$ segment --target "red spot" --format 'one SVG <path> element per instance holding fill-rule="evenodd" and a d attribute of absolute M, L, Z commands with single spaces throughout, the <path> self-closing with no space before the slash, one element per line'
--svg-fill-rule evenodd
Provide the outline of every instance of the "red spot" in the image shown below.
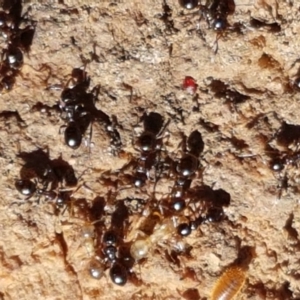
<path fill-rule="evenodd" d="M 186 76 L 183 82 L 183 86 L 182 84 L 183 89 L 189 93 L 189 94 L 193 94 L 195 93 L 198 86 L 194 78 L 190 77 L 191 76 Z"/>

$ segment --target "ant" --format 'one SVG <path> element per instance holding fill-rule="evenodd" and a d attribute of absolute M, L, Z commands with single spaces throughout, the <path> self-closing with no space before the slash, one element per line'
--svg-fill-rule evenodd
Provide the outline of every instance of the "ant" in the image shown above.
<path fill-rule="evenodd" d="M 39 202 L 41 196 L 43 196 L 48 200 L 52 200 L 56 199 L 57 195 L 54 191 L 50 190 L 47 190 L 47 183 L 43 183 L 43 184 L 42 188 L 39 188 L 38 185 L 39 181 L 35 180 L 34 181 L 27 179 L 29 180 L 24 179 L 26 180 L 16 180 L 15 183 L 15 187 L 19 193 L 26 197 L 25 201 L 26 200 L 28 200 L 34 195 L 38 195 L 38 199 L 37 202 Z"/>
<path fill-rule="evenodd" d="M 228 26 L 227 17 L 229 14 L 233 14 L 235 10 L 235 5 L 234 0 L 206 0 L 205 5 L 199 4 L 199 1 L 195 0 L 179 0 L 179 4 L 186 9 L 190 10 L 196 8 L 200 8 L 201 13 L 206 19 L 210 28 L 212 28 L 216 31 L 220 32 L 226 30 Z"/>
<path fill-rule="evenodd" d="M 235 5 L 234 0 L 207 0 L 206 4 L 204 8 L 204 14 L 211 28 L 218 32 L 222 32 L 226 30 L 227 29 L 229 25 L 227 20 L 227 16 L 234 13 L 235 9 Z"/>
<path fill-rule="evenodd" d="M 118 200 L 116 204 L 115 209 L 111 216 L 111 227 L 107 230 L 103 231 L 102 226 L 95 226 L 97 236 L 96 241 L 96 246 L 97 252 L 104 262 L 104 265 L 108 264 L 110 268 L 109 274 L 112 281 L 114 283 L 121 286 L 125 285 L 128 279 L 129 271 L 128 271 L 132 266 L 133 262 L 125 247 L 123 247 L 124 241 L 123 243 L 124 238 L 128 225 L 127 226 L 129 215 L 129 213 L 127 208 L 122 200 Z"/>
<path fill-rule="evenodd" d="M 18 74 L 23 64 L 23 54 L 20 48 L 16 47 L 12 45 L 9 45 L 7 49 L 4 49 L 1 55 L 1 60 L 2 62 L 0 68 L 0 74 L 3 76 L 0 83 L 0 87 L 3 91 L 3 89 L 7 90 L 11 90 L 15 82 L 15 78 Z"/>
<path fill-rule="evenodd" d="M 234 26 L 230 26 L 227 20 L 227 16 L 233 14 L 235 11 L 235 5 L 234 0 L 206 0 L 205 6 L 201 4 L 196 0 L 179 0 L 179 4 L 186 9 L 191 10 L 195 8 L 199 8 L 201 17 L 202 16 L 205 18 L 208 24 L 209 28 L 211 28 L 217 32 L 215 53 L 217 53 L 218 48 L 217 41 L 228 28 L 235 31 L 239 30 L 239 23 Z"/>
<path fill-rule="evenodd" d="M 185 203 L 186 193 L 190 187 L 191 183 L 197 172 L 201 166 L 199 158 L 204 149 L 204 144 L 201 133 L 197 129 L 190 134 L 188 138 L 184 135 L 183 136 L 182 146 L 183 154 L 181 158 L 176 162 L 174 164 L 174 168 L 173 172 L 175 176 L 175 183 L 171 191 L 169 202 L 169 207 L 171 207 L 172 211 L 182 211 L 185 207 Z"/>
<path fill-rule="evenodd" d="M 282 195 L 282 190 L 287 189 L 288 185 L 287 166 L 296 166 L 299 161 L 300 157 L 299 145 L 300 139 L 300 125 L 289 124 L 283 121 L 281 127 L 275 135 L 273 139 L 270 140 L 266 146 L 266 152 L 271 159 L 269 163 L 270 168 L 281 177 L 281 181 L 279 194 L 278 199 L 280 199 Z M 277 145 L 282 146 L 285 150 L 281 151 L 271 146 L 270 141 L 275 140 Z M 284 175 L 281 174 L 285 169 Z M 294 146 L 294 150 L 292 149 Z"/>
<path fill-rule="evenodd" d="M 23 64 L 23 52 L 29 53 L 35 31 L 36 22 L 27 19 L 26 16 L 28 12 L 21 16 L 22 10 L 22 4 L 20 0 L 16 0 L 13 4 L 8 1 L 4 1 L 3 6 L 2 4 L 3 11 L 0 12 L 0 30 L 7 43 L 7 47 L 2 50 L 1 57 L 0 73 L 1 77 L 0 86 L 0 91 L 6 90 L 7 91 L 11 90 L 15 82 L 15 77 L 19 74 Z M 30 24 L 21 29 L 21 24 L 28 21 Z"/>
<path fill-rule="evenodd" d="M 146 182 L 150 177 L 150 172 L 153 167 L 158 167 L 159 163 L 158 154 L 159 156 L 162 146 L 162 134 L 165 130 L 169 123 L 169 120 L 164 126 L 164 119 L 159 113 L 153 112 L 148 113 L 150 114 L 144 114 L 142 118 L 144 130 L 138 138 L 136 142 L 135 147 L 139 152 L 140 156 L 137 160 L 133 160 L 123 168 L 123 170 L 128 168 L 129 166 L 134 165 L 135 173 L 132 179 L 133 183 L 136 188 L 140 188 L 144 186 Z"/>
<path fill-rule="evenodd" d="M 278 199 L 281 199 L 282 194 L 283 190 L 288 188 L 288 167 L 292 166 L 293 167 L 297 166 L 300 158 L 299 144 L 300 140 L 300 125 L 289 124 L 280 118 L 277 114 L 273 112 L 268 113 L 260 114 L 252 121 L 246 126 L 249 128 L 253 128 L 258 122 L 262 121 L 269 124 L 269 119 L 267 116 L 268 114 L 272 114 L 276 120 L 282 123 L 280 127 L 270 140 L 267 136 L 263 136 L 263 140 L 265 141 L 264 148 L 265 146 L 264 152 L 269 158 L 268 165 L 270 169 L 274 172 L 276 179 L 280 181 Z M 257 156 L 254 153 L 253 156 Z"/>
<path fill-rule="evenodd" d="M 10 1 L 4 0 L 5 3 L 2 4 L 2 10 L 0 13 L 0 30 L 3 36 L 9 44 L 19 45 L 24 51 L 28 52 L 34 35 L 35 31 L 36 22 L 28 19 L 27 17 L 29 10 L 22 16 L 22 1 L 20 0 Z M 30 24 L 24 27 L 22 23 L 28 23 Z"/>
<path fill-rule="evenodd" d="M 202 223 L 207 222 L 218 222 L 222 221 L 225 217 L 223 207 L 227 207 L 230 205 L 231 197 L 229 193 L 222 189 L 213 190 L 212 188 L 206 185 L 194 187 L 190 193 L 190 199 L 189 207 L 193 215 L 190 217 L 188 222 L 180 223 L 177 227 L 177 233 L 181 236 L 187 236 L 191 234 L 192 230 L 196 230 Z"/>
<path fill-rule="evenodd" d="M 67 196 L 62 192 L 56 193 L 55 190 L 59 184 L 63 184 L 68 187 L 75 187 L 78 182 L 73 167 L 67 162 L 60 157 L 56 159 L 50 160 L 48 151 L 44 152 L 41 148 L 32 152 L 21 152 L 19 155 L 25 162 L 20 171 L 20 179 L 15 180 L 15 186 L 18 192 L 24 196 L 26 196 L 26 200 L 28 200 L 34 195 L 38 195 L 38 202 L 41 196 L 45 196 L 47 200 L 51 200 L 52 201 L 56 199 L 56 203 L 65 202 L 60 198 L 64 198 Z"/>
<path fill-rule="evenodd" d="M 91 92 L 87 92 L 90 85 L 90 78 L 84 70 L 76 68 L 72 70 L 72 72 L 70 81 L 73 81 L 74 86 L 65 88 L 62 92 L 59 106 L 62 112 L 61 115 L 62 120 L 66 121 L 67 125 L 64 132 L 64 137 L 66 145 L 73 149 L 77 149 L 81 145 L 82 137 L 92 122 L 97 121 L 101 124 L 104 124 L 106 132 L 110 138 L 112 147 L 119 151 L 122 145 L 119 133 L 115 128 L 114 122 L 110 120 L 109 116 L 102 111 L 96 108 L 95 103 L 99 93 L 99 86 L 96 86 Z"/>

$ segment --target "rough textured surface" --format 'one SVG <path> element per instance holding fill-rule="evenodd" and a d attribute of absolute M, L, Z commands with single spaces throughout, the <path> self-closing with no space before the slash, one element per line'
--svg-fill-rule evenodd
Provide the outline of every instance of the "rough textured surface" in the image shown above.
<path fill-rule="evenodd" d="M 298 178 L 299 172 L 297 166 L 288 166 L 287 173 L 289 186 L 278 200 L 280 177 L 269 168 L 265 143 L 273 137 L 283 122 L 300 125 L 299 93 L 289 87 L 299 68 L 300 41 L 298 35 L 300 28 L 300 8 L 297 1 L 255 0 L 236 0 L 236 12 L 228 18 L 230 25 L 239 22 L 244 25 L 241 33 L 227 31 L 218 41 L 218 53 L 213 50 L 216 34 L 199 15 L 184 11 L 175 0 L 167 0 L 165 4 L 170 8 L 170 16 L 165 15 L 163 1 L 111 1 L 77 0 L 49 1 L 26 1 L 24 8 L 31 6 L 30 17 L 38 22 L 30 53 L 12 91 L 1 95 L 0 111 L 17 111 L 24 122 L 1 115 L 0 146 L 1 161 L 0 202 L 0 298 L 12 299 L 181 299 L 191 294 L 192 299 L 209 299 L 214 283 L 224 270 L 238 259 L 241 249 L 252 249 L 253 256 L 246 268 L 246 281 L 238 299 L 300 299 L 299 270 L 299 241 L 300 219 Z M 61 156 L 73 166 L 77 174 L 92 190 L 81 188 L 77 193 L 91 200 L 96 195 L 106 196 L 109 188 L 102 185 L 99 179 L 103 171 L 120 169 L 129 159 L 129 155 L 113 156 L 109 148 L 109 140 L 100 125 L 94 124 L 91 149 L 83 145 L 75 151 L 66 147 L 59 131 L 63 123 L 54 107 L 60 96 L 60 91 L 48 87 L 65 86 L 74 67 L 81 67 L 86 63 L 86 72 L 91 76 L 91 87 L 100 84 L 101 90 L 97 107 L 111 115 L 116 115 L 125 153 L 137 154 L 133 144 L 138 132 L 134 130 L 143 112 L 157 111 L 172 122 L 167 129 L 170 134 L 167 147 L 170 152 L 179 151 L 180 132 L 187 134 L 196 129 L 200 130 L 205 141 L 203 182 L 231 193 L 231 204 L 226 210 L 227 220 L 218 224 L 204 224 L 184 241 L 192 246 L 190 256 L 179 256 L 180 265 L 166 260 L 165 253 L 173 244 L 153 245 L 150 256 L 142 265 L 135 265 L 134 271 L 138 280 L 121 288 L 111 283 L 107 270 L 104 277 L 98 281 L 89 276 L 86 267 L 90 258 L 82 240 L 81 231 L 85 221 L 68 214 L 55 215 L 52 204 L 25 203 L 21 205 L 10 205 L 15 201 L 21 202 L 22 198 L 13 187 L 23 161 L 16 156 L 21 151 L 31 151 L 48 146 L 51 159 Z M 238 103 L 215 92 L 210 84 L 214 80 L 220 80 L 231 89 L 250 98 Z M 192 76 L 198 84 L 197 95 L 191 95 L 181 88 L 184 76 Z M 257 28 L 250 26 L 250 15 L 268 24 L 276 22 L 282 26 L 280 32 L 272 32 L 268 26 Z M 161 180 L 158 189 L 163 193 L 170 189 Z M 120 198 L 136 191 L 128 189 Z M 36 108 L 36 103 L 43 103 L 43 109 Z M 68 247 L 64 253 L 62 237 Z M 239 147 L 237 140 L 244 142 L 245 147 Z"/>

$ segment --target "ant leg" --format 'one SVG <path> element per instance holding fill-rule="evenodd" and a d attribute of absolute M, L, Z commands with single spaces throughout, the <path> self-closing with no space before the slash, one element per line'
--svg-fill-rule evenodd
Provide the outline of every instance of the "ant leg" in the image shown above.
<path fill-rule="evenodd" d="M 48 83 L 49 79 L 53 76 L 52 72 L 52 68 L 48 65 L 44 63 L 43 63 L 41 67 L 36 71 L 41 72 L 44 70 L 48 71 L 47 77 L 43 80 L 46 86 L 47 86 L 46 90 L 49 90 L 53 88 L 49 87 L 48 88 Z"/>
<path fill-rule="evenodd" d="M 101 87 L 98 83 L 98 85 L 94 86 L 92 90 L 91 89 L 91 94 L 95 95 L 94 96 L 93 100 L 94 100 L 93 104 L 95 104 L 96 100 L 98 100 L 100 92 Z"/>
<path fill-rule="evenodd" d="M 277 200 L 279 201 L 281 198 L 283 194 L 283 190 L 287 191 L 288 187 L 288 177 L 287 170 L 286 170 L 283 176 L 280 181 L 279 187 L 278 198 Z"/>
<path fill-rule="evenodd" d="M 166 134 L 169 139 L 170 134 L 168 133 L 170 132 L 166 133 L 166 130 L 169 125 L 171 121 L 169 118 L 168 120 L 165 124 L 160 131 L 157 136 L 157 140 L 158 139 L 165 137 L 163 135 L 164 132 Z"/>
<path fill-rule="evenodd" d="M 61 125 L 59 130 L 59 134 L 63 134 L 67 126 L 68 125 L 63 124 L 65 125 Z"/>
<path fill-rule="evenodd" d="M 95 145 L 92 143 L 93 127 L 93 120 L 92 120 L 90 125 L 89 140 L 89 154 L 91 157 L 91 148 Z"/>
<path fill-rule="evenodd" d="M 31 196 L 23 200 L 15 201 L 10 204 L 9 205 L 8 207 L 10 208 L 15 205 L 19 205 L 18 206 L 25 204 L 28 199 L 29 201 L 29 199 Z M 14 211 L 13 211 L 14 213 L 16 212 Z"/>
<path fill-rule="evenodd" d="M 132 103 L 133 95 L 133 87 L 130 85 L 123 82 L 123 85 L 125 89 L 130 91 L 129 103 Z"/>
<path fill-rule="evenodd" d="M 138 164 L 137 158 L 136 160 L 131 153 L 127 153 L 128 157 L 128 163 L 127 163 L 121 167 L 118 171 L 118 173 L 124 172 L 125 171 L 131 168 L 136 168 Z"/>
<path fill-rule="evenodd" d="M 122 143 L 120 135 L 116 128 L 116 127 L 120 127 L 120 126 L 117 120 L 116 116 L 112 115 L 112 117 L 111 115 L 112 121 L 110 126 L 107 126 L 107 130 L 108 130 L 111 141 L 111 145 L 114 149 L 112 150 L 113 154 L 115 154 L 119 153 L 121 146 L 122 148 Z"/>
<path fill-rule="evenodd" d="M 213 49 L 215 56 L 217 53 L 219 48 L 218 43 L 219 39 L 222 37 L 222 33 L 217 33 L 216 38 L 216 39 L 212 48 L 212 51 Z"/>
<path fill-rule="evenodd" d="M 92 142 L 93 125 L 93 120 L 91 120 L 89 127 L 90 127 L 88 137 L 85 137 L 85 147 L 86 145 L 89 149 L 89 159 L 91 156 L 91 148 L 95 145 Z"/>

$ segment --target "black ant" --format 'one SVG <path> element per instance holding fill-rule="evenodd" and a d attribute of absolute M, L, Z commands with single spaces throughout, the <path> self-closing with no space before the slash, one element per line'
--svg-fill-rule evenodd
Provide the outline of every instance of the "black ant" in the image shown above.
<path fill-rule="evenodd" d="M 35 196 L 37 197 L 36 201 L 38 204 L 42 196 L 46 202 L 53 204 L 55 216 L 61 213 L 63 214 L 67 208 L 71 211 L 72 215 L 75 205 L 77 209 L 77 216 L 80 216 L 80 214 L 85 218 L 85 211 L 88 204 L 84 198 L 76 199 L 72 196 L 79 188 L 79 187 L 74 190 L 72 189 L 53 189 L 53 187 L 49 187 L 49 182 L 43 182 L 36 180 L 15 180 L 15 186 L 18 192 L 27 197 L 24 200 L 28 200 Z M 15 204 L 16 202 L 12 203 Z"/>
<path fill-rule="evenodd" d="M 183 151 L 183 155 L 178 161 L 174 163 L 174 168 L 173 172 L 175 177 L 175 183 L 173 187 L 170 195 L 169 204 L 173 211 L 182 211 L 185 207 L 185 203 L 186 193 L 190 186 L 192 181 L 195 176 L 201 165 L 199 159 L 200 156 L 204 149 L 204 144 L 201 133 L 197 129 L 191 133 L 187 139 L 184 134 L 182 143 Z"/>
<path fill-rule="evenodd" d="M 231 197 L 229 193 L 222 189 L 214 190 L 210 187 L 206 185 L 194 187 L 189 193 L 190 197 L 189 207 L 192 214 L 187 222 L 182 223 L 177 226 L 177 233 L 182 236 L 186 236 L 190 234 L 194 230 L 198 228 L 202 223 L 207 222 L 218 222 L 222 221 L 225 217 L 223 207 L 229 206 L 231 199 Z"/>
<path fill-rule="evenodd" d="M 179 4 L 186 9 L 190 10 L 198 7 L 201 13 L 206 19 L 210 27 L 219 32 L 226 30 L 228 26 L 227 17 L 229 14 L 233 14 L 235 10 L 235 5 L 234 0 L 206 0 L 205 6 L 201 4 L 196 0 L 179 0 Z"/>
<path fill-rule="evenodd" d="M 266 123 L 269 123 L 268 114 L 272 114 L 276 120 L 280 121 L 281 125 L 280 127 L 271 139 L 266 136 L 262 136 L 265 143 L 265 147 L 264 152 L 269 158 L 268 165 L 270 169 L 274 172 L 275 176 L 280 182 L 278 199 L 280 199 L 282 195 L 283 189 L 288 189 L 288 167 L 290 166 L 294 167 L 298 164 L 300 157 L 299 145 L 300 141 L 300 125 L 289 124 L 281 119 L 276 113 L 272 112 L 268 113 L 260 114 L 256 117 L 246 126 L 249 128 L 253 128 L 258 122 L 263 121 Z"/>
<path fill-rule="evenodd" d="M 218 32 L 222 32 L 226 30 L 227 29 L 229 25 L 227 20 L 227 16 L 234 13 L 235 9 L 235 5 L 234 0 L 207 0 L 206 4 L 203 10 L 204 15 L 206 18 L 211 28 Z"/>
<path fill-rule="evenodd" d="M 61 117 L 67 124 L 64 134 L 66 145 L 73 149 L 77 149 L 81 145 L 82 137 L 93 121 L 97 121 L 105 126 L 106 131 L 111 140 L 111 144 L 113 148 L 119 151 L 122 145 L 119 133 L 115 128 L 114 122 L 110 120 L 109 116 L 102 111 L 96 108 L 95 104 L 99 91 L 99 86 L 96 86 L 91 92 L 87 92 L 90 84 L 90 78 L 84 70 L 75 67 L 72 72 L 72 76 L 71 80 L 74 84 L 74 86 L 65 88 L 61 95 L 61 100 L 59 105 L 62 112 Z"/>
<path fill-rule="evenodd" d="M 118 200 L 114 211 L 111 216 L 111 225 L 109 229 L 103 232 L 102 226 L 96 226 L 97 239 L 96 243 L 96 247 L 98 251 L 99 256 L 103 258 L 104 262 L 108 263 L 110 267 L 110 277 L 113 283 L 121 286 L 125 285 L 128 279 L 128 271 L 130 267 L 131 269 L 133 263 L 130 255 L 126 249 L 127 248 L 123 249 L 123 241 L 127 230 L 128 224 L 129 213 L 127 208 L 122 200 Z"/>
<path fill-rule="evenodd" d="M 57 193 L 56 190 L 60 184 L 69 187 L 75 187 L 78 182 L 73 167 L 70 165 L 60 157 L 56 159 L 50 160 L 48 152 L 44 152 L 41 148 L 30 153 L 22 152 L 19 155 L 25 162 L 20 171 L 20 179 L 15 180 L 15 186 L 18 192 L 25 196 L 28 201 L 33 195 L 37 195 L 39 200 L 42 195 L 48 200 L 53 201 L 56 199 L 56 203 L 64 202 L 66 201 L 61 199 L 67 196 L 62 192 Z"/>
<path fill-rule="evenodd" d="M 159 161 L 158 156 L 161 150 L 162 146 L 162 134 L 166 128 L 169 123 L 169 120 L 164 126 L 164 119 L 159 113 L 153 112 L 148 113 L 150 114 L 144 114 L 142 118 L 144 130 L 137 140 L 135 146 L 135 148 L 139 151 L 140 155 L 138 159 L 131 160 L 123 169 L 127 169 L 128 167 L 133 165 L 135 169 L 135 173 L 133 176 L 132 180 L 135 187 L 140 188 L 144 186 L 146 182 L 150 177 L 150 172 L 153 167 L 158 167 Z"/>
<path fill-rule="evenodd" d="M 23 52 L 29 52 L 35 31 L 36 22 L 26 19 L 27 12 L 21 17 L 22 9 L 22 4 L 20 0 L 18 0 L 13 3 L 5 1 L 2 6 L 3 10 L 0 13 L 0 30 L 7 43 L 7 47 L 2 50 L 1 57 L 0 75 L 2 76 L 0 83 L 0 91 L 6 90 L 7 91 L 11 90 L 15 82 L 15 77 L 19 74 L 23 64 Z M 21 24 L 28 22 L 31 23 L 23 28 L 21 28 Z"/>
<path fill-rule="evenodd" d="M 284 121 L 272 140 L 268 142 L 266 146 L 266 153 L 271 159 L 269 163 L 270 168 L 276 173 L 279 173 L 281 180 L 280 189 L 278 198 L 280 199 L 282 195 L 282 189 L 287 189 L 288 185 L 287 166 L 296 166 L 300 159 L 299 143 L 300 141 L 300 125 L 289 124 Z M 284 148 L 286 150 L 281 151 L 270 146 L 270 142 L 273 140 L 276 140 L 276 144 Z M 283 177 L 281 172 L 285 170 Z M 295 149 L 290 149 L 295 146 Z"/>
<path fill-rule="evenodd" d="M 201 17 L 202 16 L 205 18 L 208 24 L 209 28 L 211 28 L 217 32 L 216 45 L 215 53 L 218 49 L 217 41 L 228 28 L 234 31 L 238 31 L 240 26 L 237 24 L 231 26 L 228 24 L 227 17 L 235 12 L 235 5 L 234 0 L 207 0 L 204 6 L 196 0 L 179 0 L 179 4 L 186 9 L 190 10 L 195 8 L 199 8 Z"/>

